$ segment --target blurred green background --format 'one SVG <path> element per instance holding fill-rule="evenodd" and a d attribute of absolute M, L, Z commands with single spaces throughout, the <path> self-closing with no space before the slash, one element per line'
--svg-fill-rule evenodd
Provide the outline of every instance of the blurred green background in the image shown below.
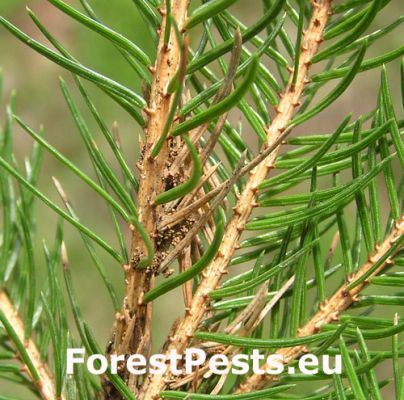
<path fill-rule="evenodd" d="M 4 79 L 4 91 L 0 116 L 4 117 L 4 103 L 14 88 L 17 93 L 17 114 L 35 129 L 44 124 L 47 139 L 82 169 L 94 176 L 82 142 L 62 96 L 57 77 L 62 76 L 69 84 L 79 105 L 82 103 L 68 73 L 19 42 L 4 29 L 0 27 L 0 65 L 3 69 Z M 119 53 L 112 45 L 64 15 L 45 0 L 1 0 L 0 5 L 0 14 L 10 20 L 31 36 L 46 43 L 26 13 L 25 6 L 29 6 L 40 18 L 45 25 L 80 62 L 130 87 L 139 92 L 141 84 Z M 114 315 L 107 293 L 76 231 L 66 223 L 65 236 L 74 282 L 84 314 L 102 346 L 106 343 Z M 59 199 L 52 184 L 51 175 L 59 179 L 76 207 L 83 222 L 94 229 L 99 235 L 118 247 L 107 210 L 103 202 L 95 194 L 51 156 L 46 154 L 39 184 L 42 191 L 60 205 Z M 360 75 L 351 87 L 330 110 L 297 130 L 296 134 L 331 132 L 347 113 L 353 111 L 355 117 L 374 108 L 379 84 L 379 71 L 370 71 Z M 92 4 L 102 20 L 116 30 L 131 39 L 153 59 L 155 51 L 150 33 L 144 21 L 138 13 L 132 0 L 94 0 Z M 134 167 L 139 152 L 138 139 L 142 129 L 106 96 L 91 84 L 85 84 L 92 94 L 101 113 L 111 127 L 115 120 L 119 125 L 119 129 L 125 155 L 129 165 Z M 165 296 L 164 300 L 157 302 L 155 315 L 154 348 L 159 348 L 173 320 L 182 314 L 183 308 L 179 290 Z M 43 282 L 44 262 L 41 250 L 42 237 L 51 245 L 55 236 L 56 216 L 37 201 L 36 208 L 38 225 L 36 262 L 41 278 L 38 283 Z M 403 44 L 404 31 L 402 27 L 374 45 L 368 50 L 367 57 L 386 52 Z M 259 0 L 239 0 L 233 9 L 239 18 L 247 24 L 253 22 L 262 12 L 260 7 L 251 7 Z M 403 0 L 392 0 L 372 26 L 372 31 L 391 22 L 404 12 Z M 123 274 L 121 268 L 100 250 L 101 255 L 120 298 L 123 293 Z M 15 150 L 19 160 L 29 153 L 33 141 L 23 132 L 15 126 Z M 399 68 L 398 61 L 388 65 L 394 98 L 400 113 Z M 86 119 L 112 163 L 113 158 L 90 117 Z M 0 380 L 0 394 L 16 394 L 13 388 L 3 388 Z M 328 248 L 331 238 L 330 234 L 323 242 L 324 251 Z M 70 0 L 69 4 L 79 7 L 79 1 Z M 89 116 L 84 105 L 81 109 L 84 115 Z M 129 229 L 123 227 L 128 236 L 129 243 Z M 194 0 L 192 4 L 200 4 Z"/>

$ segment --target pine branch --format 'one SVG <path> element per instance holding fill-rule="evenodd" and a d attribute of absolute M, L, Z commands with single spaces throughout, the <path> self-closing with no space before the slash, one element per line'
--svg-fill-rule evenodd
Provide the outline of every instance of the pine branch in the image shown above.
<path fill-rule="evenodd" d="M 253 208 L 259 184 L 263 181 L 274 164 L 277 154 L 276 150 L 266 159 L 259 164 L 251 173 L 247 183 L 235 207 L 233 216 L 226 229 L 224 237 L 217 256 L 208 268 L 193 298 L 191 306 L 171 337 L 167 346 L 167 353 L 174 349 L 179 353 L 183 352 L 192 338 L 206 310 L 209 292 L 215 289 L 226 270 L 237 247 L 238 241 Z M 331 0 L 323 0 L 318 2 L 313 2 L 314 10 L 309 27 L 305 33 L 295 83 L 293 83 L 293 74 L 289 77 L 289 82 L 276 109 L 277 115 L 267 130 L 268 147 L 287 129 L 295 110 L 299 106 L 304 88 L 309 81 L 307 77 L 312 59 L 317 52 L 321 42 L 323 34 L 331 9 Z M 168 378 L 167 374 L 148 376 L 143 386 L 143 397 L 149 399 L 158 398 L 160 392 L 166 385 L 164 381 Z"/>
<path fill-rule="evenodd" d="M 181 31 L 184 26 L 189 0 L 173 0 L 171 4 L 170 15 L 162 8 L 163 21 L 160 30 L 160 35 L 155 66 L 150 68 L 153 74 L 148 106 L 145 110 L 149 118 L 145 133 L 146 141 L 143 145 L 142 155 L 137 165 L 140 171 L 140 183 L 138 195 L 138 210 L 139 222 L 143 224 L 153 244 L 154 250 L 158 250 L 156 230 L 158 219 L 162 206 L 156 206 L 153 201 L 157 194 L 164 192 L 165 188 L 164 179 L 168 161 L 170 156 L 167 139 L 163 143 L 156 157 L 152 157 L 153 148 L 158 142 L 168 119 L 175 96 L 167 90 L 174 77 L 180 64 L 181 53 L 180 48 L 171 19 L 176 23 Z M 148 355 L 150 351 L 151 341 L 151 331 L 152 303 L 144 304 L 141 300 L 146 292 L 153 287 L 155 269 L 157 268 L 159 257 L 154 257 L 154 263 L 146 268 L 140 268 L 139 261 L 148 251 L 138 231 L 134 228 L 133 232 L 129 266 L 125 268 L 127 282 L 123 307 L 115 322 L 112 335 L 113 345 L 110 352 L 114 352 L 119 348 L 120 352 L 126 354 L 137 353 Z M 104 388 L 107 396 L 111 396 L 111 392 L 116 392 L 112 386 L 108 385 Z M 125 315 L 135 316 L 135 325 L 133 329 L 130 322 L 133 318 L 124 318 Z M 136 393 L 136 383 L 129 383 L 130 389 Z M 166 29 L 166 24 L 171 24 L 170 29 Z M 167 42 L 167 31 L 170 35 Z M 121 347 L 124 343 L 126 348 Z"/>
<path fill-rule="evenodd" d="M 367 30 L 389 0 L 348 0 L 336 6 L 332 0 L 288 1 L 261 0 L 264 12 L 248 27 L 238 18 L 234 0 L 203 0 L 194 10 L 190 0 L 133 0 L 151 33 L 156 55 L 151 67 L 146 44 L 138 45 L 102 21 L 87 0 L 80 0 L 84 13 L 61 0 L 48 0 L 54 7 L 117 48 L 143 86 L 143 95 L 80 63 L 29 9 L 29 15 L 53 49 L 42 44 L 0 16 L 0 24 L 25 44 L 71 73 L 92 119 L 113 152 L 112 164 L 96 132 L 80 110 L 64 79 L 60 87 L 94 170 L 88 174 L 49 142 L 41 129 L 38 133 L 16 116 L 14 96 L 9 100 L 4 127 L 0 129 L 0 201 L 2 212 L 0 263 L 0 324 L 3 329 L 0 375 L 11 382 L 25 385 L 45 399 L 121 399 L 156 400 L 162 398 L 262 398 L 291 389 L 290 381 L 305 382 L 313 378 L 298 374 L 293 377 L 282 376 L 280 385 L 269 387 L 278 377 L 256 374 L 239 380 L 229 394 L 230 368 L 220 379 L 209 368 L 212 354 L 236 355 L 243 349 L 269 349 L 282 357 L 285 364 L 298 362 L 310 343 L 315 354 L 341 354 L 344 367 L 343 378 L 335 376 L 302 397 L 381 399 L 380 390 L 388 381 L 378 381 L 374 368 L 381 360 L 392 359 L 396 397 L 404 394 L 399 334 L 404 332 L 404 322 L 366 315 L 352 316 L 343 311 L 367 305 L 399 305 L 403 300 L 402 294 L 362 295 L 368 284 L 404 288 L 402 271 L 386 271 L 392 263 L 403 267 L 404 220 L 402 215 L 404 180 L 393 163 L 404 167 L 403 120 L 398 119 L 385 66 L 381 70 L 381 85 L 375 109 L 353 120 L 350 113 L 335 132 L 287 138 L 294 128 L 326 110 L 347 90 L 360 72 L 373 69 L 402 56 L 403 47 L 364 61 L 365 52 L 372 44 L 404 21 L 402 17 L 390 25 L 369 34 Z M 136 375 L 122 361 L 116 374 L 109 370 L 95 380 L 84 366 L 77 365 L 73 375 L 66 376 L 66 348 L 83 344 L 89 355 L 102 352 L 84 318 L 68 268 L 63 268 L 67 293 L 80 338 L 76 339 L 69 322 L 56 267 L 67 264 L 62 225 L 64 220 L 78 230 L 111 299 L 116 313 L 105 356 L 141 354 L 147 360 L 151 355 L 153 304 L 159 297 L 182 287 L 185 315 L 174 322 L 160 354 L 183 353 L 193 345 L 205 350 L 209 360 L 192 372 Z M 43 150 L 51 154 L 96 193 L 109 210 L 118 243 L 110 244 L 83 223 L 79 206 L 75 209 L 57 180 L 55 184 L 67 213 L 41 191 L 38 179 Z M 139 177 L 132 171 L 121 147 L 116 126 L 111 130 L 80 78 L 90 81 L 120 105 L 145 133 L 140 137 Z M 38 221 L 32 206 L 36 197 L 60 216 L 53 247 L 43 246 L 48 274 L 43 282 L 37 279 L 35 235 Z M 92 241 L 108 252 L 125 273 L 123 305 L 116 297 L 114 288 Z M 31 156 L 20 167 L 13 143 L 15 121 L 35 140 Z M 368 350 L 367 339 L 392 338 L 392 351 Z M 255 263 L 252 268 L 220 282 L 232 265 Z M 337 271 L 346 277 L 327 295 L 328 279 Z M 337 224 L 337 229 L 328 256 L 322 257 L 324 242 Z M 342 78 L 324 97 L 319 92 L 330 79 Z M 357 219 L 346 220 L 346 206 L 357 206 Z M 385 235 L 382 222 L 383 207 L 390 206 Z M 338 242 L 341 249 L 340 264 L 332 265 Z M 311 73 L 311 63 L 327 61 L 315 74 Z M 131 247 L 127 249 L 125 234 L 128 226 L 131 231 Z M 283 143 L 299 147 L 281 152 Z M 380 190 L 378 175 L 384 177 L 385 190 Z M 199 43 L 191 47 L 188 30 Z M 322 189 L 323 179 L 331 180 L 331 187 Z M 350 169 L 353 182 L 342 182 Z M 237 126 L 233 117 L 235 111 L 242 114 Z M 363 247 L 369 259 L 361 266 Z M 280 394 L 281 398 L 295 398 L 295 394 Z M 322 40 L 332 42 L 320 51 Z M 311 188 L 300 193 L 301 183 Z M 34 301 L 40 289 L 41 302 Z M 170 267 L 178 262 L 178 272 Z M 307 259 L 313 257 L 313 270 Z M 327 378 L 321 371 L 316 378 Z M 400 69 L 404 78 L 404 59 Z"/>
<path fill-rule="evenodd" d="M 402 247 L 402 243 L 404 232 L 404 214 L 400 220 L 394 223 L 394 227 L 389 235 L 381 245 L 376 247 L 375 253 L 369 256 L 368 261 L 363 264 L 356 273 L 349 277 L 348 281 L 343 284 L 335 293 L 332 297 L 321 303 L 317 312 L 303 327 L 298 330 L 298 337 L 303 337 L 312 335 L 319 332 L 324 325 L 338 320 L 341 313 L 347 309 L 353 304 L 358 301 L 358 297 L 362 290 L 364 290 L 370 282 L 371 278 L 377 275 L 385 268 L 391 265 L 393 257 Z M 265 375 L 252 375 L 241 385 L 237 392 L 240 393 L 248 392 L 257 390 L 266 386 L 274 380 L 274 376 L 263 374 Z M 307 346 L 295 346 L 297 347 L 284 348 L 277 350 L 275 354 L 281 355 L 285 364 L 289 363 L 308 351 Z M 361 282 L 351 290 L 350 286 L 357 281 Z"/>
<path fill-rule="evenodd" d="M 0 317 L 5 316 L 1 320 L 11 340 L 13 341 L 16 348 L 16 352 L 21 362 L 25 364 L 23 371 L 27 372 L 34 385 L 37 389 L 43 400 L 57 400 L 54 379 L 46 364 L 42 360 L 38 349 L 32 338 L 25 339 L 25 327 L 23 322 L 10 299 L 4 291 L 0 291 Z M 60 400 L 65 400 L 63 394 Z"/>

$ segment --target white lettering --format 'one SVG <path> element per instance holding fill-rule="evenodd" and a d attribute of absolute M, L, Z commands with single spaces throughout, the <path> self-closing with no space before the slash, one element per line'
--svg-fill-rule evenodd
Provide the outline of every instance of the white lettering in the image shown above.
<path fill-rule="evenodd" d="M 94 354 L 90 356 L 89 355 L 87 362 L 87 369 L 91 374 L 98 375 L 104 374 L 108 368 L 108 362 L 105 356 L 100 354 Z M 100 364 L 97 368 L 95 364 Z"/>
<path fill-rule="evenodd" d="M 67 364 L 66 373 L 71 376 L 74 372 L 74 364 L 80 364 L 84 363 L 84 357 L 85 349 L 83 348 L 68 348 L 67 351 L 67 360 L 66 358 Z M 81 357 L 79 358 L 75 357 L 75 355 L 81 355 Z"/>
<path fill-rule="evenodd" d="M 229 360 L 227 356 L 223 354 L 214 354 L 209 361 L 209 367 L 210 371 L 214 374 L 221 375 L 223 375 L 227 373 L 229 368 Z M 219 369 L 219 367 L 226 367 L 223 369 Z"/>
<path fill-rule="evenodd" d="M 127 368 L 130 373 L 136 375 L 142 375 L 146 373 L 146 359 L 143 355 L 139 354 L 132 354 L 127 360 Z M 140 369 L 136 369 L 136 367 L 144 367 Z"/>
<path fill-rule="evenodd" d="M 275 375 L 283 373 L 284 369 L 283 359 L 282 355 L 278 354 L 272 354 L 267 357 L 267 358 L 266 362 L 268 366 L 266 369 L 266 373 L 268 374 Z"/>
<path fill-rule="evenodd" d="M 193 371 L 193 367 L 196 367 L 201 365 L 205 362 L 206 358 L 206 354 L 202 349 L 194 348 L 189 348 L 191 349 L 186 349 L 185 356 L 185 372 L 190 375 Z M 192 356 L 197 356 L 195 357 Z"/>
<path fill-rule="evenodd" d="M 322 360 L 323 361 L 322 368 L 323 372 L 328 375 L 337 374 L 341 374 L 342 372 L 342 358 L 340 354 L 335 356 L 335 367 L 332 369 L 330 366 L 330 356 L 328 355 L 323 355 Z"/>
<path fill-rule="evenodd" d="M 249 368 L 248 359 L 249 359 L 248 355 L 244 354 L 238 354 L 233 357 L 232 362 L 233 366 L 231 370 L 233 374 L 238 375 L 243 375 L 248 373 L 249 372 Z"/>
<path fill-rule="evenodd" d="M 310 375 L 314 375 L 318 373 L 318 368 L 309 369 L 306 367 L 318 367 L 318 359 L 315 355 L 311 354 L 304 354 L 299 360 L 299 368 L 303 374 Z"/>

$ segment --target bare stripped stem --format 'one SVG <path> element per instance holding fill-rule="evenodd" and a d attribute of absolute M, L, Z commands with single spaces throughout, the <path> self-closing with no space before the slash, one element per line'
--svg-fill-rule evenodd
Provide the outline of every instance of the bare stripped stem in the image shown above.
<path fill-rule="evenodd" d="M 208 295 L 219 283 L 222 275 L 224 274 L 237 247 L 238 241 L 255 203 L 259 184 L 266 178 L 276 159 L 278 151 L 274 151 L 267 158 L 263 160 L 250 172 L 250 176 L 234 210 L 233 215 L 228 225 L 221 245 L 217 255 L 208 268 L 192 300 L 191 307 L 175 329 L 175 333 L 171 336 L 167 345 L 167 351 L 175 350 L 179 353 L 183 353 L 196 331 L 208 305 Z M 324 0 L 313 3 L 314 9 L 309 26 L 304 37 L 297 75 L 296 84 L 292 83 L 292 75 L 276 109 L 277 114 L 267 131 L 268 146 L 272 145 L 286 129 L 293 116 L 295 109 L 299 106 L 304 88 L 308 81 L 307 77 L 312 58 L 317 52 L 323 37 L 323 33 L 331 11 L 331 0 Z M 149 399 L 158 398 L 158 394 L 166 385 L 166 381 L 170 378 L 165 374 L 148 376 L 143 386 L 145 397 Z"/>
<path fill-rule="evenodd" d="M 42 360 L 40 354 L 36 345 L 32 339 L 25 340 L 24 335 L 24 324 L 22 320 L 10 299 L 4 291 L 0 291 L 0 310 L 10 325 L 10 329 L 13 330 L 17 340 L 23 345 L 23 349 L 30 361 L 31 365 L 25 365 L 23 369 L 29 376 L 40 395 L 43 400 L 53 400 L 57 399 L 55 388 L 54 379 L 46 364 Z M 23 362 L 24 358 L 18 348 L 18 343 L 13 343 L 17 347 L 16 352 L 21 362 Z M 64 394 L 59 399 L 64 400 L 65 399 Z M 8 332 L 10 337 L 14 337 Z"/>
<path fill-rule="evenodd" d="M 400 220 L 396 222 L 393 230 L 383 243 L 377 248 L 375 254 L 371 255 L 366 263 L 362 265 L 356 273 L 345 283 L 337 290 L 333 296 L 322 303 L 317 312 L 303 327 L 298 330 L 298 337 L 310 336 L 316 333 L 326 324 L 331 323 L 337 320 L 343 311 L 359 300 L 358 296 L 363 289 L 369 284 L 370 278 L 377 275 L 385 268 L 391 264 L 394 253 L 385 259 L 377 269 L 373 271 L 369 277 L 351 290 L 348 289 L 349 285 L 367 274 L 377 262 L 381 261 L 397 240 L 401 240 L 404 234 L 404 215 Z M 265 375 L 252 375 L 241 385 L 238 391 L 239 393 L 257 390 L 266 386 L 273 381 L 273 376 Z M 280 355 L 285 363 L 289 363 L 299 357 L 307 350 L 303 345 L 289 348 L 284 348 L 280 349 L 275 353 Z M 395 253 L 399 251 L 401 247 L 398 246 Z"/>
<path fill-rule="evenodd" d="M 142 155 L 137 165 L 140 171 L 140 183 L 138 197 L 138 213 L 140 223 L 145 227 L 148 234 L 158 255 L 159 250 L 156 239 L 156 228 L 161 207 L 155 206 L 153 201 L 156 195 L 165 191 L 164 177 L 169 157 L 168 141 L 164 141 L 157 156 L 153 158 L 151 154 L 153 148 L 160 138 L 169 115 L 174 95 L 167 91 L 170 81 L 174 78 L 179 66 L 181 55 L 180 47 L 175 34 L 173 24 L 171 24 L 171 32 L 168 43 L 165 42 L 166 13 L 162 9 L 162 22 L 155 66 L 149 68 L 153 74 L 148 106 L 145 111 L 148 116 L 148 123 L 145 132 L 146 141 L 142 145 Z M 118 348 L 123 354 L 140 353 L 146 356 L 150 353 L 151 333 L 152 303 L 143 304 L 141 300 L 144 294 L 153 287 L 154 273 L 158 259 L 157 255 L 154 264 L 142 270 L 138 265 L 140 258 L 148 252 L 137 230 L 133 230 L 130 265 L 125 268 L 126 276 L 126 286 L 124 302 L 122 309 L 117 315 L 111 338 L 111 352 L 116 353 Z M 175 21 L 180 31 L 184 28 L 189 0 L 171 0 L 171 16 Z M 113 387 L 108 382 L 104 389 L 104 394 L 107 399 L 120 398 Z M 128 385 L 133 392 L 137 392 L 137 382 L 128 381 Z M 131 327 L 133 316 L 135 320 L 135 327 Z M 129 379 L 126 374 L 124 378 Z"/>

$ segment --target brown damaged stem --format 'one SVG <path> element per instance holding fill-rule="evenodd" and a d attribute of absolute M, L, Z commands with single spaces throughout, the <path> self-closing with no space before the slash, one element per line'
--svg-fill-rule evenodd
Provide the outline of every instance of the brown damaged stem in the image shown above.
<path fill-rule="evenodd" d="M 321 303 L 317 312 L 303 327 L 298 330 L 298 337 L 310 336 L 318 332 L 324 325 L 337 321 L 342 312 L 358 301 L 358 297 L 361 292 L 369 283 L 370 278 L 379 274 L 385 268 L 392 264 L 393 253 L 375 270 L 370 276 L 361 283 L 350 290 L 348 288 L 351 283 L 367 275 L 369 270 L 380 260 L 385 256 L 395 242 L 401 239 L 404 234 L 404 215 L 400 220 L 395 222 L 393 230 L 383 243 L 378 247 L 373 255 L 369 257 L 368 261 L 361 266 L 357 272 L 353 275 L 337 290 L 333 296 Z M 251 375 L 239 388 L 237 393 L 249 392 L 261 389 L 269 384 L 274 380 L 274 376 L 265 375 Z M 286 364 L 296 359 L 307 351 L 306 346 L 294 346 L 296 347 L 278 349 L 275 354 L 280 355 Z M 396 253 L 401 249 L 398 246 Z M 262 368 L 266 368 L 265 364 Z"/>
<path fill-rule="evenodd" d="M 42 360 L 40 354 L 36 345 L 30 337 L 27 341 L 24 337 L 24 330 L 25 332 L 24 324 L 16 309 L 8 296 L 4 291 L 0 291 L 0 308 L 9 322 L 19 340 L 24 346 L 25 350 L 29 357 L 39 377 L 36 381 L 29 371 L 29 369 L 25 365 L 22 371 L 26 372 L 37 389 L 40 395 L 43 400 L 54 400 L 56 399 L 65 400 L 64 395 L 57 397 L 55 388 L 54 379 L 46 364 Z M 23 362 L 21 355 L 18 354 L 20 361 Z"/>
<path fill-rule="evenodd" d="M 126 278 L 125 296 L 122 308 L 117 317 L 112 330 L 110 348 L 110 353 L 116 353 L 118 348 L 124 354 L 140 353 L 147 357 L 150 353 L 151 333 L 152 303 L 143 304 L 142 299 L 145 293 L 153 287 L 154 281 L 154 273 L 159 261 L 158 255 L 159 251 L 156 228 L 163 207 L 154 205 L 154 199 L 156 195 L 165 191 L 165 182 L 164 178 L 170 153 L 167 141 L 164 142 L 159 153 L 155 158 L 151 157 L 151 153 L 154 146 L 158 141 L 168 119 L 174 95 L 168 92 L 169 83 L 174 78 L 179 66 L 181 55 L 181 51 L 172 25 L 168 43 L 165 43 L 166 12 L 162 12 L 162 24 L 159 31 L 160 36 L 155 66 L 149 68 L 153 76 L 148 105 L 145 111 L 148 116 L 148 123 L 145 132 L 145 143 L 141 143 L 142 149 L 141 158 L 137 164 L 140 171 L 140 182 L 138 196 L 138 217 L 140 222 L 145 228 L 152 242 L 156 256 L 151 266 L 143 269 L 139 267 L 139 260 L 148 253 L 145 245 L 137 230 L 132 230 L 132 242 L 130 254 L 130 265 L 125 268 Z M 171 15 L 181 32 L 185 23 L 189 0 L 171 0 Z M 104 398 L 109 399 L 120 398 L 110 383 L 106 382 L 104 386 Z M 130 380 L 126 372 L 123 378 L 128 381 L 129 388 L 136 394 L 139 385 L 137 381 Z M 135 317 L 134 328 L 131 322 Z"/>
<path fill-rule="evenodd" d="M 174 350 L 180 353 L 184 352 L 200 323 L 208 306 L 208 294 L 217 287 L 223 274 L 225 274 L 231 259 L 237 247 L 238 241 L 256 201 L 256 196 L 259 184 L 266 178 L 276 159 L 278 151 L 274 151 L 251 171 L 249 178 L 236 206 L 232 217 L 228 225 L 221 245 L 217 255 L 208 268 L 194 296 L 190 307 L 178 325 L 166 346 L 168 352 Z M 276 109 L 277 114 L 272 123 L 267 129 L 268 146 L 272 145 L 286 129 L 292 118 L 296 108 L 300 103 L 304 88 L 308 81 L 307 77 L 312 58 L 317 52 L 323 37 L 323 33 L 331 11 L 331 0 L 313 1 L 313 12 L 309 26 L 304 36 L 298 69 L 296 83 L 292 85 L 292 75 Z M 160 391 L 165 388 L 170 377 L 168 373 L 148 376 L 143 386 L 143 392 L 146 398 L 151 399 L 158 398 Z"/>

